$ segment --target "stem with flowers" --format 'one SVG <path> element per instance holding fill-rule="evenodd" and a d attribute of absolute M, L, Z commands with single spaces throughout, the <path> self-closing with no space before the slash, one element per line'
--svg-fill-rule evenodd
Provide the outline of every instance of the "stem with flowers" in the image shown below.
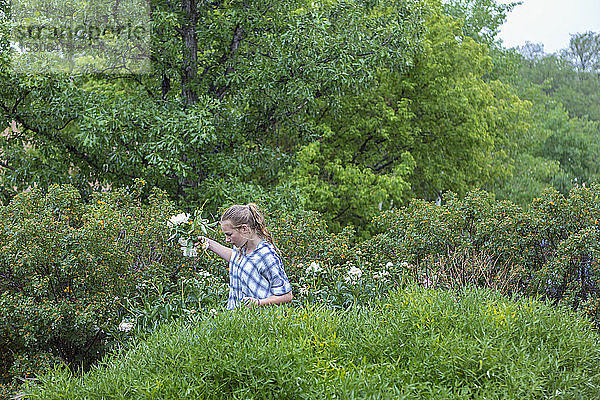
<path fill-rule="evenodd" d="M 194 210 L 193 217 L 187 213 L 180 213 L 171 217 L 166 223 L 170 230 L 169 240 L 177 243 L 180 245 L 183 255 L 189 257 L 196 257 L 198 254 L 194 244 L 197 237 L 201 235 L 208 235 L 209 232 L 214 233 L 218 222 L 216 221 L 212 222 L 203 216 L 204 203 L 201 208 Z M 202 245 L 203 250 L 206 251 L 206 246 Z"/>

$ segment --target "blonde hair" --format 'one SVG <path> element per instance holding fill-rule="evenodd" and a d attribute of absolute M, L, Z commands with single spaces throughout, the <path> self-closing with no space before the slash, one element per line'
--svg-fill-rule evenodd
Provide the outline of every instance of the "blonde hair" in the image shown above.
<path fill-rule="evenodd" d="M 253 203 L 250 203 L 246 205 L 234 205 L 228 208 L 223 214 L 221 218 L 221 222 L 230 221 L 234 228 L 238 228 L 245 224 L 253 231 L 257 233 L 261 237 L 266 240 L 274 246 L 275 244 L 273 239 L 266 226 L 265 219 L 263 213 L 259 210 L 257 205 Z"/>

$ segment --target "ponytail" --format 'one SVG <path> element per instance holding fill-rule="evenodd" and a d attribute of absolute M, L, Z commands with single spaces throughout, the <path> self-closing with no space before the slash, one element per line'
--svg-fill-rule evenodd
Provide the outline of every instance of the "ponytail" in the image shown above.
<path fill-rule="evenodd" d="M 225 211 L 221 218 L 222 223 L 227 220 L 231 222 L 234 228 L 237 228 L 245 224 L 262 238 L 266 240 L 276 248 L 274 241 L 266 226 L 265 219 L 263 214 L 255 203 L 250 203 L 246 205 L 236 205 L 232 206 Z"/>
<path fill-rule="evenodd" d="M 254 223 L 254 228 L 259 235 L 269 242 L 275 247 L 275 244 L 273 239 L 266 226 L 264 215 L 260 211 L 257 205 L 253 203 L 249 203 L 247 206 L 252 216 Z"/>

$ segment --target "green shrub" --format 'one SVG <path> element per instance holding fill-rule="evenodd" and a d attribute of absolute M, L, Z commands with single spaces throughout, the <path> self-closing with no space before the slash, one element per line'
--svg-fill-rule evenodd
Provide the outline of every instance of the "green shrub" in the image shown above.
<path fill-rule="evenodd" d="M 182 279 L 191 276 L 200 267 L 197 261 L 183 258 L 178 248 L 167 241 L 168 231 L 164 223 L 177 211 L 162 191 L 154 191 L 146 201 L 139 198 L 142 181 L 138 187 L 94 194 L 90 203 L 83 202 L 77 191 L 71 186 L 52 186 L 46 191 L 37 188 L 17 195 L 10 204 L 0 209 L 0 380 L 0 384 L 14 387 L 19 380 L 31 377 L 58 361 L 73 367 L 86 369 L 103 356 L 114 340 L 119 325 L 129 306 L 152 290 L 150 282 L 159 283 L 168 291 L 176 291 Z"/>
<path fill-rule="evenodd" d="M 587 320 L 575 316 L 562 309 L 529 299 L 509 300 L 489 291 L 468 289 L 456 293 L 411 287 L 404 291 L 393 293 L 388 300 L 344 313 L 317 306 L 237 310 L 190 322 L 186 320 L 164 327 L 130 351 L 115 354 L 84 376 L 75 378 L 68 370 L 58 369 L 40 379 L 39 386 L 29 385 L 27 393 L 29 399 L 106 399 L 110 398 L 211 399 L 287 399 L 422 398 L 426 399 L 485 398 L 521 399 L 525 398 L 590 399 L 600 396 L 600 381 L 596 368 L 600 360 L 600 341 Z"/>
<path fill-rule="evenodd" d="M 291 281 L 298 282 L 299 278 L 305 275 L 305 270 L 311 262 L 316 261 L 328 268 L 343 263 L 352 258 L 352 241 L 354 233 L 350 227 L 337 234 L 328 232 L 326 221 L 315 212 L 304 212 L 292 214 L 287 212 L 278 211 L 273 213 L 269 225 L 284 262 L 286 271 Z"/>
<path fill-rule="evenodd" d="M 164 322 L 216 312 L 227 298 L 228 284 L 227 264 L 213 254 L 184 259 L 178 246 L 167 241 L 166 219 L 179 212 L 163 193 L 155 191 L 147 200 L 140 200 L 140 188 L 93 194 L 92 201 L 86 204 L 70 186 L 53 186 L 45 192 L 38 189 L 20 194 L 0 212 L 0 393 L 13 391 L 21 379 L 34 376 L 56 362 L 87 370 L 113 346 L 128 348 L 160 327 Z M 586 314 L 600 326 L 599 225 L 600 215 L 600 187 L 576 188 L 567 197 L 549 188 L 525 210 L 509 202 L 496 202 L 484 191 L 474 190 L 462 199 L 449 195 L 442 206 L 415 199 L 407 207 L 382 213 L 373 223 L 380 234 L 358 243 L 351 228 L 332 235 L 318 213 L 279 211 L 270 213 L 269 224 L 292 285 L 296 304 L 314 303 L 345 311 L 383 303 L 391 290 L 405 287 L 411 281 L 425 286 L 449 289 L 452 294 L 471 286 L 489 287 L 505 294 L 542 296 Z M 120 321 L 134 322 L 132 331 L 119 331 Z"/>
<path fill-rule="evenodd" d="M 598 241 L 598 226 L 600 219 L 600 185 L 589 187 L 575 187 L 567 198 L 552 188 L 548 188 L 526 210 L 508 201 L 496 202 L 484 191 L 474 190 L 462 199 L 450 194 L 441 207 L 415 198 L 407 207 L 384 212 L 373 221 L 380 233 L 356 246 L 355 253 L 359 254 L 358 262 L 375 264 L 383 259 L 406 267 L 406 273 L 418 282 L 445 287 L 459 288 L 467 284 L 499 289 L 507 294 L 518 293 L 544 296 L 556 302 L 564 302 L 573 308 L 585 311 L 599 326 L 600 284 Z"/>

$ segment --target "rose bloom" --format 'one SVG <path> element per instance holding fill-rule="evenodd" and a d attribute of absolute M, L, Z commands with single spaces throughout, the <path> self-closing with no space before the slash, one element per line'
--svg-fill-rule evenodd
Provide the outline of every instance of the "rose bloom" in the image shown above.
<path fill-rule="evenodd" d="M 190 214 L 185 213 L 181 213 L 171 217 L 167 223 L 168 227 L 175 226 L 180 225 L 180 224 L 188 222 L 189 218 L 190 218 Z"/>
<path fill-rule="evenodd" d="M 126 322 L 124 321 L 120 323 L 118 327 L 119 331 L 125 332 L 129 332 L 133 327 L 133 322 Z"/>

